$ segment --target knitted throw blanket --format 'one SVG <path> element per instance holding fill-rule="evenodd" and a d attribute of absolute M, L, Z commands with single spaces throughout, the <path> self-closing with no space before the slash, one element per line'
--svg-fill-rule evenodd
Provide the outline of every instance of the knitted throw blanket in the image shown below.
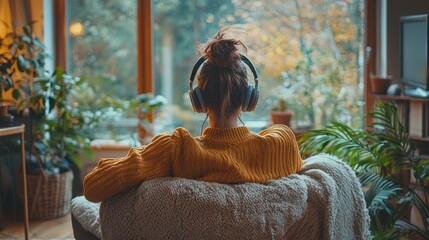
<path fill-rule="evenodd" d="M 333 239 L 370 239 L 369 218 L 360 185 L 354 173 L 349 166 L 332 156 L 320 155 L 306 159 L 302 172 L 283 178 L 270 181 L 265 185 L 252 183 L 237 184 L 233 185 L 204 182 L 186 179 L 166 177 L 144 182 L 137 187 L 125 193 L 119 194 L 103 202 L 100 208 L 100 220 L 103 239 Z"/>

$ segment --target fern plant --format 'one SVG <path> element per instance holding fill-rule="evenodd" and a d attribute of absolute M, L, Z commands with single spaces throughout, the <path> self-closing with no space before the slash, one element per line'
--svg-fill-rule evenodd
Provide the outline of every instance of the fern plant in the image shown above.
<path fill-rule="evenodd" d="M 307 131 L 299 140 L 301 153 L 305 156 L 321 153 L 326 153 L 335 155 L 347 162 L 355 171 L 361 182 L 371 220 L 371 229 L 374 239 L 398 239 L 411 236 L 421 239 L 429 239 L 429 212 L 427 196 L 429 192 L 427 185 L 429 181 L 429 161 L 414 157 L 414 146 L 410 143 L 407 129 L 401 123 L 394 104 L 378 102 L 374 112 L 369 113 L 368 117 L 374 120 L 367 131 L 352 128 L 335 120 L 329 125 L 323 128 Z M 423 226 L 418 226 L 410 222 L 408 216 L 412 207 L 416 207 L 420 216 Z M 411 187 L 408 181 L 403 179 L 401 175 L 404 171 L 413 173 L 416 180 L 415 184 Z M 419 195 L 419 190 L 426 194 Z"/>

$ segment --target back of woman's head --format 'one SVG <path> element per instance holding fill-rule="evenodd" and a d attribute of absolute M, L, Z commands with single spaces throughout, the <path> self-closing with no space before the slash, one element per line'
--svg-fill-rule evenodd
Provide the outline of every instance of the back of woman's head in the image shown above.
<path fill-rule="evenodd" d="M 248 84 L 247 77 L 247 73 L 245 65 L 241 60 L 239 49 L 241 47 L 245 50 L 247 50 L 246 46 L 239 40 L 230 38 L 226 38 L 226 33 L 236 30 L 232 27 L 226 27 L 221 29 L 204 45 L 200 48 L 200 52 L 207 58 L 200 71 L 197 83 L 199 87 L 202 91 L 205 103 L 209 112 L 220 118 L 226 118 L 230 115 L 235 112 L 241 107 Z"/>

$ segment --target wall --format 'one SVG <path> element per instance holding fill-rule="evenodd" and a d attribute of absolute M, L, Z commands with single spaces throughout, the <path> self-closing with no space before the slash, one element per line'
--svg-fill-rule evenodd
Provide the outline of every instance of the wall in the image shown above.
<path fill-rule="evenodd" d="M 392 75 L 395 82 L 399 82 L 400 74 L 400 62 L 399 57 L 400 49 L 399 43 L 400 31 L 399 33 L 400 25 L 400 16 L 420 14 L 429 13 L 429 0 L 387 0 L 387 62 L 386 66 L 388 75 Z"/>

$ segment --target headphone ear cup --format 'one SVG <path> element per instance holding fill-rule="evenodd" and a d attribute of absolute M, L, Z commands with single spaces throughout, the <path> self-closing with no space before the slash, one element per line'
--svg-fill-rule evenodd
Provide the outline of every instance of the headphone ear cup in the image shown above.
<path fill-rule="evenodd" d="M 203 112 L 207 112 L 207 111 L 203 97 L 203 96 L 202 92 L 198 86 L 195 86 L 192 91 L 189 91 L 189 94 L 190 98 L 193 108 L 194 112 L 200 113 Z"/>
<path fill-rule="evenodd" d="M 249 85 L 246 90 L 243 100 L 242 107 L 242 111 L 246 112 L 249 106 L 254 89 L 252 85 Z"/>
<path fill-rule="evenodd" d="M 247 111 L 254 111 L 256 108 L 258 102 L 259 96 L 259 90 L 253 89 L 251 98 L 249 102 L 249 104 L 247 108 Z"/>
<path fill-rule="evenodd" d="M 198 98 L 197 100 L 196 97 L 192 90 L 189 90 L 188 92 L 189 96 L 193 109 L 194 112 L 199 112 L 200 107 L 198 102 Z"/>

